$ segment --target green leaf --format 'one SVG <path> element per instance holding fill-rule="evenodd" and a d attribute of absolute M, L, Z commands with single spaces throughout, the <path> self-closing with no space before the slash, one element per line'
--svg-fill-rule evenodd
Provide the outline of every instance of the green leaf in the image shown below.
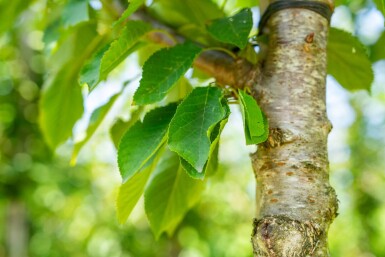
<path fill-rule="evenodd" d="M 72 135 L 72 129 L 76 121 L 82 116 L 83 110 L 83 101 L 81 89 L 78 83 L 78 74 L 83 64 L 92 52 L 96 50 L 101 42 L 102 37 L 96 34 L 96 28 L 94 24 L 85 24 L 77 27 L 72 31 L 73 35 L 71 41 L 67 41 L 66 44 L 78 44 L 72 50 L 67 52 L 70 57 L 68 62 L 48 77 L 44 86 L 39 104 L 39 124 L 46 141 L 53 150 Z"/>
<path fill-rule="evenodd" d="M 218 41 L 212 38 L 204 26 L 199 25 L 191 23 L 189 23 L 178 28 L 177 30 L 178 34 L 182 35 L 183 36 L 187 39 L 202 45 L 205 46 L 218 45 Z"/>
<path fill-rule="evenodd" d="M 168 233 L 168 236 L 172 234 L 187 212 L 191 208 L 197 203 L 204 188 L 204 182 L 190 178 L 183 170 L 180 164 L 178 155 L 171 152 L 167 152 L 164 159 L 161 162 L 154 176 L 145 192 L 145 210 L 151 226 L 151 228 L 157 239 L 164 232 Z"/>
<path fill-rule="evenodd" d="M 385 18 L 385 5 L 384 0 L 374 0 L 375 5 L 376 3 L 377 8 L 382 14 Z"/>
<path fill-rule="evenodd" d="M 173 87 L 167 95 L 166 98 L 166 102 L 177 102 L 185 98 L 191 92 L 193 88 L 188 79 L 184 77 L 181 77 L 176 83 L 175 87 Z"/>
<path fill-rule="evenodd" d="M 46 25 L 46 27 L 44 31 L 44 34 L 42 39 L 44 43 L 46 48 L 47 48 L 47 46 L 54 42 L 55 42 L 60 38 L 61 20 L 58 18 Z"/>
<path fill-rule="evenodd" d="M 209 157 L 204 166 L 202 172 L 198 172 L 190 163 L 181 157 L 180 158 L 181 164 L 184 170 L 194 179 L 199 179 L 203 180 L 206 175 L 211 176 L 209 175 L 213 175 L 218 167 L 218 160 L 219 142 L 217 142 L 211 144 L 209 153 Z M 219 140 L 219 135 L 218 138 Z"/>
<path fill-rule="evenodd" d="M 93 56 L 83 67 L 80 76 L 80 83 L 85 83 L 89 86 L 90 90 L 94 89 L 99 82 L 107 78 L 108 74 L 115 68 L 129 55 L 137 50 L 146 43 L 140 42 L 144 35 L 151 30 L 151 26 L 145 22 L 139 21 L 129 21 L 122 31 L 119 37 L 108 46 L 108 45 L 102 48 L 97 52 Z"/>
<path fill-rule="evenodd" d="M 118 93 L 112 96 L 106 104 L 101 106 L 93 111 L 90 118 L 87 130 L 86 131 L 86 136 L 82 140 L 75 143 L 71 159 L 71 164 L 75 165 L 78 154 L 84 145 L 85 145 L 95 132 L 106 116 L 120 94 L 122 92 L 118 92 Z"/>
<path fill-rule="evenodd" d="M 385 32 L 383 32 L 379 39 L 377 41 L 371 48 L 371 60 L 374 62 L 378 61 L 382 59 L 385 59 Z"/>
<path fill-rule="evenodd" d="M 239 103 L 241 108 L 243 119 L 244 129 L 247 146 L 248 145 L 261 143 L 267 140 L 269 130 L 268 125 L 268 121 L 253 97 L 247 94 L 243 90 L 239 90 Z"/>
<path fill-rule="evenodd" d="M 72 129 L 76 121 L 82 116 L 83 110 L 83 99 L 80 86 L 78 85 L 77 78 L 77 73 L 71 70 L 72 65 L 70 62 L 61 69 L 51 83 L 45 86 L 45 89 L 43 90 L 41 99 L 39 103 L 40 111 L 39 124 L 40 122 L 41 129 L 49 146 L 54 149 L 72 135 Z"/>
<path fill-rule="evenodd" d="M 355 90 L 364 89 L 369 90 L 374 77 L 370 61 L 364 48 L 357 38 L 346 32 L 335 28 L 330 28 L 327 50 L 328 60 L 327 59 L 328 68 L 327 66 L 328 73 L 334 77 L 343 87 L 349 90 Z"/>
<path fill-rule="evenodd" d="M 237 46 L 242 49 L 245 48 L 248 42 L 248 37 L 251 30 L 253 21 L 252 20 L 252 14 L 250 9 L 244 9 L 239 12 L 233 16 L 219 19 L 212 21 L 207 27 L 207 29 L 212 36 L 218 40 L 225 43 L 229 43 Z"/>
<path fill-rule="evenodd" d="M 172 87 L 187 70 L 191 67 L 196 57 L 202 49 L 191 43 L 183 43 L 170 48 L 164 48 L 153 54 L 146 62 L 143 67 L 143 73 L 139 88 L 135 93 L 134 98 L 134 103 L 141 105 L 154 103 L 163 99 Z"/>
<path fill-rule="evenodd" d="M 213 150 L 206 164 L 205 171 L 205 176 L 211 176 L 215 174 L 218 169 L 219 163 L 218 157 L 219 153 L 219 141 L 213 148 Z"/>
<path fill-rule="evenodd" d="M 126 57 L 140 48 L 144 43 L 140 41 L 146 33 L 151 30 L 151 26 L 145 22 L 139 21 L 129 21 L 117 39 L 111 43 L 110 47 L 107 50 L 103 48 L 93 56 L 83 68 L 81 74 L 80 73 L 81 82 L 87 83 L 91 90 L 101 81 L 107 78 L 108 74 L 122 62 Z"/>
<path fill-rule="evenodd" d="M 73 26 L 81 22 L 87 21 L 89 20 L 88 7 L 88 0 L 69 0 L 68 2 L 63 9 L 62 18 L 63 25 L 66 27 Z"/>
<path fill-rule="evenodd" d="M 16 24 L 18 23 L 17 21 L 17 17 L 25 10 L 26 10 L 33 1 L 31 0 L 14 0 L 10 1 L 0 1 L 0 15 L 1 19 L 0 26 L 0 35 L 6 31 L 10 29 Z"/>
<path fill-rule="evenodd" d="M 98 35 L 96 25 L 98 25 L 94 22 L 85 22 L 73 27 L 67 29 L 63 31 L 58 28 L 57 27 L 57 31 L 59 38 L 52 40 L 56 41 L 54 49 L 48 57 L 46 67 L 50 74 L 56 73 L 65 65 L 70 62 L 76 67 L 79 65 L 83 66 L 85 61 L 82 57 L 90 58 L 97 49 L 99 49 L 106 39 L 106 35 Z M 97 41 L 92 40 L 93 38 L 97 38 Z M 89 51 L 85 51 L 86 49 L 90 49 Z"/>
<path fill-rule="evenodd" d="M 150 43 L 148 44 L 137 51 L 138 60 L 138 64 L 139 66 L 143 66 L 144 64 L 153 54 L 161 49 L 166 47 L 167 46 L 163 45 L 152 43 Z"/>
<path fill-rule="evenodd" d="M 135 124 L 140 118 L 144 110 L 144 106 L 139 106 L 138 108 L 131 110 L 131 113 L 130 118 L 128 121 L 124 121 L 121 119 L 116 120 L 110 130 L 110 135 L 113 142 L 116 148 L 118 149 L 119 144 L 121 140 L 121 139 L 127 130 Z"/>
<path fill-rule="evenodd" d="M 79 83 L 82 85 L 82 84 L 86 83 L 90 89 L 93 89 L 100 81 L 100 67 L 103 56 L 110 46 L 109 44 L 103 47 L 96 52 L 91 58 L 91 59 L 87 61 L 81 70 L 80 73 Z"/>
<path fill-rule="evenodd" d="M 157 165 L 161 153 L 155 153 L 145 165 L 133 176 L 120 186 L 118 195 L 117 200 L 117 214 L 119 222 L 122 224 L 126 221 L 135 206 L 143 193 L 148 180 L 151 174 Z"/>
<path fill-rule="evenodd" d="M 223 96 L 221 90 L 215 87 L 200 87 L 194 89 L 191 94 L 187 96 L 184 100 L 178 107 L 175 115 L 170 124 L 168 144 L 171 150 L 177 153 L 183 159 L 189 163 L 198 173 L 202 174 L 204 171 L 204 167 L 209 157 L 211 144 L 210 137 L 211 132 L 218 123 L 226 117 L 226 111 L 221 102 Z"/>
<path fill-rule="evenodd" d="M 205 175 L 209 176 L 214 175 L 218 168 L 219 141 L 220 137 L 220 136 L 224 128 L 227 123 L 230 113 L 230 109 L 225 98 L 223 98 L 222 101 L 222 105 L 225 111 L 225 115 L 223 119 L 217 124 L 211 132 L 210 135 L 211 146 L 210 147 L 209 158 L 205 166 Z"/>
<path fill-rule="evenodd" d="M 242 90 L 239 90 L 239 97 L 244 110 L 246 115 L 245 116 L 245 120 L 249 129 L 250 134 L 252 137 L 255 136 L 260 136 L 264 134 L 265 133 L 263 119 L 262 112 L 258 105 L 256 101 L 253 97 Z"/>
<path fill-rule="evenodd" d="M 111 25 L 114 27 L 122 23 L 123 22 L 132 14 L 142 5 L 144 4 L 145 0 L 131 0 L 130 2 L 129 0 L 128 6 L 125 11 L 124 11 L 119 19 Z"/>
<path fill-rule="evenodd" d="M 174 114 L 176 109 L 176 104 L 170 104 L 170 105 L 153 110 L 147 114 L 142 122 L 138 122 L 127 131 L 120 141 L 118 152 L 118 163 L 120 172 L 124 182 L 137 173 L 165 141 L 167 137 L 167 133 L 170 121 Z"/>
<path fill-rule="evenodd" d="M 181 157 L 181 164 L 185 170 L 192 178 L 197 179 L 203 179 L 206 175 L 210 176 L 214 174 L 218 167 L 218 160 L 219 142 L 220 136 L 224 127 L 227 123 L 230 112 L 230 110 L 226 100 L 222 98 L 222 106 L 225 111 L 225 115 L 222 120 L 215 125 L 209 128 L 207 134 L 210 139 L 210 146 L 209 155 L 208 159 L 205 164 L 202 172 L 198 172 L 194 167 Z"/>
<path fill-rule="evenodd" d="M 204 26 L 206 21 L 219 18 L 224 17 L 224 13 L 216 4 L 209 0 L 187 0 L 179 1 L 161 0 L 157 0 L 149 7 L 149 11 L 155 18 L 159 20 L 175 27 L 179 27 L 184 25 L 193 23 L 194 24 Z"/>

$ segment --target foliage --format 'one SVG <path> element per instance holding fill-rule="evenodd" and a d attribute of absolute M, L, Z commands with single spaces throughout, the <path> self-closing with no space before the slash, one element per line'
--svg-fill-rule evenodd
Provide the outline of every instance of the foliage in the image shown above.
<path fill-rule="evenodd" d="M 254 100 L 252 96 L 246 94 L 243 90 L 239 90 L 239 96 L 242 114 L 243 114 L 243 119 L 246 142 L 247 145 L 254 144 L 258 144 L 262 142 L 266 141 L 268 134 L 268 122 L 266 117 L 261 110 Z"/>
<path fill-rule="evenodd" d="M 51 153 L 69 142 L 73 145 L 73 164 L 82 149 L 109 116 L 118 117 L 114 107 L 121 101 L 128 102 L 129 108 L 124 109 L 126 119 L 112 126 L 111 132 L 115 142 L 119 141 L 118 160 L 122 180 L 117 199 L 118 220 L 124 224 L 143 194 L 145 199 L 145 210 L 153 232 L 159 238 L 164 231 L 171 236 L 174 232 L 180 237 L 172 239 L 183 245 L 183 236 L 196 230 L 185 228 L 177 229 L 187 212 L 186 224 L 201 226 L 200 235 L 215 244 L 215 236 L 209 237 L 210 231 L 192 217 L 206 217 L 215 211 L 208 196 L 194 211 L 189 211 L 198 201 L 208 181 L 213 181 L 219 191 L 225 181 L 215 182 L 223 173 L 212 177 L 218 165 L 219 140 L 230 115 L 229 103 L 236 101 L 243 115 L 243 129 L 247 144 L 256 144 L 266 141 L 269 123 L 248 90 L 235 91 L 226 87 L 220 87 L 191 71 L 194 61 L 206 51 L 217 49 L 234 56 L 257 61 L 253 46 L 249 41 L 254 32 L 252 16 L 255 1 L 155 0 L 150 5 L 148 1 L 92 1 L 70 0 L 65 1 L 0 1 L 0 13 L 3 20 L 0 25 L 0 74 L 1 196 L 1 206 L 7 206 L 7 197 L 19 200 L 28 199 L 28 208 L 35 210 L 30 214 L 33 218 L 38 217 L 40 225 L 34 224 L 32 229 L 33 237 L 32 256 L 50 256 L 50 250 L 37 247 L 47 239 L 58 256 L 65 252 L 76 257 L 76 251 L 71 249 L 74 239 L 56 237 L 54 228 L 43 223 L 45 219 L 54 224 L 60 208 L 65 208 L 61 214 L 67 218 L 81 201 L 89 202 L 84 213 L 98 213 L 103 207 L 99 198 L 87 197 L 83 190 L 96 190 L 99 195 L 104 194 L 88 180 L 98 180 L 98 175 L 87 177 L 81 164 L 66 177 L 68 167 L 64 164 L 54 165 Z M 365 46 L 354 36 L 338 29 L 331 29 L 328 48 L 328 72 L 347 90 L 371 89 L 373 78 L 372 63 L 384 60 L 384 32 L 372 46 Z M 105 103 L 92 110 L 83 138 L 76 140 L 76 124 L 87 118 L 89 111 L 85 104 L 99 88 L 110 87 L 116 77 L 125 73 L 135 74 L 136 61 L 146 59 L 138 89 L 133 95 L 136 79 L 110 96 Z M 89 235 L 78 235 L 73 237 L 89 242 L 90 247 L 97 245 L 97 230 L 118 230 L 110 215 L 93 228 Z M 369 198 L 372 204 L 368 207 L 357 199 L 357 207 L 364 209 L 377 206 L 371 216 L 376 218 L 381 212 L 378 199 L 363 189 L 357 193 L 357 198 Z M 370 237 L 366 252 L 383 254 L 374 239 Z M 150 248 L 131 251 L 138 256 L 158 256 Z M 365 213 L 357 213 L 365 229 L 376 230 L 371 223 L 365 221 Z M 212 256 L 225 256 L 222 247 L 210 246 Z M 372 3 L 350 1 L 350 8 L 365 7 Z M 128 231 L 125 237 L 132 237 L 137 244 L 124 242 L 137 249 L 140 240 Z M 355 177 L 359 177 L 358 162 L 352 169 Z M 143 13 L 151 17 L 145 21 L 136 20 Z M 383 13 L 383 0 L 374 2 Z M 62 198 L 69 199 L 63 206 L 55 202 Z M 224 224 L 234 217 L 223 215 Z M 172 44 L 153 40 L 157 36 Z M 156 49 L 155 54 L 149 55 L 149 48 Z M 231 179 L 238 178 L 241 174 L 232 174 Z M 218 226 L 214 216 L 211 226 Z M 89 225 L 84 217 L 80 221 Z M 356 144 L 351 149 L 360 150 Z M 353 151 L 358 161 L 360 155 Z M 356 138 L 360 135 L 356 128 Z M 241 256 L 237 251 L 233 256 Z M 124 251 L 131 252 L 128 246 Z M 0 245 L 0 256 L 3 250 Z"/>
<path fill-rule="evenodd" d="M 218 40 L 222 42 L 227 43 L 233 44 L 237 46 L 241 49 L 245 48 L 248 42 L 248 38 L 250 31 L 252 28 L 252 14 L 250 9 L 244 9 L 232 16 L 215 20 L 213 20 L 211 24 L 208 25 L 207 29 L 210 34 Z"/>
<path fill-rule="evenodd" d="M 89 86 L 90 90 L 94 89 L 97 84 L 102 80 L 105 80 L 110 72 L 120 64 L 127 56 L 135 51 L 143 45 L 140 41 L 145 34 L 151 30 L 151 26 L 149 24 L 139 21 L 128 21 L 126 24 L 119 37 L 110 44 L 103 47 L 94 54 L 94 55 L 82 69 L 80 75 L 80 83 L 85 83 Z"/>
<path fill-rule="evenodd" d="M 118 156 L 118 161 L 120 172 L 124 182 L 141 169 L 167 139 L 167 134 L 169 123 L 175 112 L 176 108 L 176 104 L 171 104 L 167 106 L 158 108 L 148 113 L 142 122 L 138 122 L 127 131 L 122 138 L 119 145 Z"/>
<path fill-rule="evenodd" d="M 373 74 L 370 61 L 363 46 L 358 40 L 348 33 L 331 27 L 329 34 L 328 51 L 328 73 L 335 77 L 338 82 L 346 88 L 350 90 L 364 89 L 369 90 L 373 81 Z"/>
<path fill-rule="evenodd" d="M 221 101 L 223 96 L 219 89 L 212 87 L 206 87 L 204 88 L 196 88 L 188 95 L 178 107 L 177 111 L 170 124 L 169 133 L 170 135 L 168 143 L 171 150 L 177 153 L 181 158 L 182 166 L 191 166 L 186 170 L 192 177 L 203 178 L 206 165 L 210 156 L 210 150 L 215 148 L 214 140 L 219 137 L 218 128 L 221 124 L 228 116 L 228 107 L 226 103 Z"/>
<path fill-rule="evenodd" d="M 162 100 L 179 79 L 183 76 L 192 65 L 195 58 L 201 50 L 200 48 L 190 43 L 184 43 L 171 48 L 162 49 L 153 54 L 146 62 L 143 66 L 143 73 L 140 85 L 134 96 L 135 104 L 143 105 L 148 104 L 155 103 Z"/>

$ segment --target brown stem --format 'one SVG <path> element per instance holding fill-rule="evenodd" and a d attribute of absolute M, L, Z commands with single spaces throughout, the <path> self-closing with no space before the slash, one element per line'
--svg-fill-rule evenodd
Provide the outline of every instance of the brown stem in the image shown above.
<path fill-rule="evenodd" d="M 239 58 L 234 59 L 227 54 L 217 51 L 211 50 L 209 51 L 205 51 L 196 59 L 194 63 L 194 67 L 198 68 L 209 75 L 215 78 L 218 84 L 223 85 L 228 85 L 234 88 L 242 88 L 247 87 L 251 88 L 256 82 L 260 73 L 259 65 L 254 65 L 250 63 L 245 59 Z"/>

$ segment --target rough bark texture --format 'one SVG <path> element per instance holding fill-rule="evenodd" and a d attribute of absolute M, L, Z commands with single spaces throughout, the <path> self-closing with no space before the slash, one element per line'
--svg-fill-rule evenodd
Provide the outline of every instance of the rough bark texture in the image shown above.
<path fill-rule="evenodd" d="M 264 47 L 265 57 L 262 63 L 262 79 L 255 88 L 255 95 L 261 107 L 268 117 L 270 128 L 270 135 L 268 141 L 258 147 L 258 151 L 252 155 L 253 166 L 257 181 L 257 211 L 252 239 L 255 257 L 294 257 L 311 256 L 324 257 L 329 255 L 327 245 L 327 231 L 337 212 L 337 200 L 334 190 L 329 186 L 327 147 L 327 136 L 331 129 L 331 125 L 326 115 L 325 94 L 326 62 L 326 50 L 328 23 L 326 19 L 314 12 L 304 9 L 286 9 L 273 14 L 264 31 L 268 38 L 268 44 Z"/>

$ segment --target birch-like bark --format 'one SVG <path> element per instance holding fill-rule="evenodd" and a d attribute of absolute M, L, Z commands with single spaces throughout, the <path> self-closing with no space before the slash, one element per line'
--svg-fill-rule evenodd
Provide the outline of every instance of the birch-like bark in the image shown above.
<path fill-rule="evenodd" d="M 329 25 L 327 20 L 317 13 L 304 9 L 284 9 L 273 14 L 265 27 L 264 34 L 268 36 L 268 44 L 261 49 L 265 54 L 261 69 L 262 76 L 255 88 L 255 97 L 268 118 L 270 126 L 270 135 L 268 141 L 258 147 L 258 151 L 252 155 L 253 166 L 257 182 L 257 211 L 252 238 L 255 257 L 300 257 L 311 256 L 324 257 L 329 256 L 327 244 L 327 231 L 337 212 L 337 201 L 335 193 L 329 184 L 327 146 L 327 136 L 331 129 L 331 125 L 326 115 L 325 94 L 326 68 L 326 49 L 328 29 Z"/>

